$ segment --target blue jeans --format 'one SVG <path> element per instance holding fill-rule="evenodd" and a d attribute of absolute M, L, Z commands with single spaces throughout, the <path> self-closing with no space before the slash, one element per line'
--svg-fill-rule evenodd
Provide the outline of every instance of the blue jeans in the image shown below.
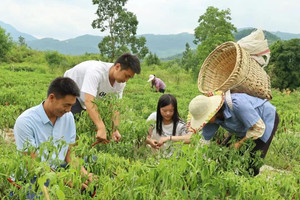
<path fill-rule="evenodd" d="M 32 185 L 36 183 L 37 179 L 37 176 L 34 176 L 34 178 L 30 180 L 31 185 L 30 185 L 28 189 L 30 190 L 28 191 L 27 191 L 26 195 L 26 199 L 34 200 L 35 199 L 40 199 L 43 194 L 42 192 L 38 194 L 37 195 L 35 191 L 33 191 Z M 58 170 L 62 168 L 67 168 L 67 163 L 64 163 L 59 166 L 61 167 L 58 167 Z M 44 184 L 47 188 L 49 186 L 50 182 L 49 178 Z M 14 197 L 14 194 L 11 190 L 9 197 Z M 23 193 L 25 193 L 25 187 L 23 190 Z M 25 179 L 24 183 L 27 183 Z"/>
<path fill-rule="evenodd" d="M 26 199 L 34 200 L 35 199 L 39 199 L 42 195 L 43 197 L 43 195 L 42 191 L 40 194 L 36 194 L 33 190 L 32 192 L 33 188 L 32 190 L 32 185 L 36 183 L 37 179 L 36 175 L 32 180 L 30 180 L 31 185 L 30 185 L 28 189 L 30 190 L 28 191 L 27 191 L 26 195 Z M 48 187 L 50 183 L 49 178 L 44 185 L 47 187 Z M 11 190 L 9 197 L 14 197 L 14 194 Z M 23 188 L 23 193 L 25 193 L 25 188 Z M 26 182 L 27 181 L 23 182 L 26 183 Z"/>

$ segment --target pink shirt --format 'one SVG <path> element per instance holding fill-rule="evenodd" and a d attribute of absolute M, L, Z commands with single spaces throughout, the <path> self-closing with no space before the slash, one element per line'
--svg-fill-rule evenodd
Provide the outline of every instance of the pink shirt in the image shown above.
<path fill-rule="evenodd" d="M 161 79 L 157 78 L 155 78 L 155 82 L 153 83 L 152 81 L 152 88 L 153 86 L 154 85 L 160 89 L 165 89 L 166 85 L 165 84 Z"/>

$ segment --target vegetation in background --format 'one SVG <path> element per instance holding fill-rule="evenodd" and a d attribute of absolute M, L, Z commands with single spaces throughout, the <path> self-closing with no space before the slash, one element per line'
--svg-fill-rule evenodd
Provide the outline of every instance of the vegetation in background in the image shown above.
<path fill-rule="evenodd" d="M 292 39 L 285 41 L 278 41 L 274 43 L 271 47 L 271 55 L 270 64 L 268 67 L 268 71 L 271 77 L 272 86 L 276 88 L 283 89 L 288 88 L 292 90 L 296 89 L 300 87 L 300 39 Z"/>
<path fill-rule="evenodd" d="M 160 59 L 158 57 L 155 53 L 153 54 L 150 52 L 146 57 L 144 60 L 145 64 L 149 66 L 152 65 L 160 65 L 161 63 Z"/>
<path fill-rule="evenodd" d="M 6 34 L 6 31 L 0 27 L 0 62 L 4 60 L 7 53 L 10 49 L 12 45 L 13 44 L 12 39 L 9 35 L 10 34 Z"/>
<path fill-rule="evenodd" d="M 199 44 L 197 48 L 197 58 L 199 62 L 198 64 L 202 64 L 210 52 L 217 46 L 227 41 L 234 41 L 233 32 L 237 31 L 236 27 L 231 23 L 230 9 L 222 10 L 212 7 L 208 7 L 205 13 L 199 17 L 198 21 L 199 25 L 195 29 L 195 38 L 194 43 Z M 197 69 L 193 69 L 194 72 Z"/>
<path fill-rule="evenodd" d="M 237 31 L 236 27 L 229 21 L 231 20 L 230 13 L 230 9 L 222 10 L 211 6 L 207 8 L 205 13 L 199 17 L 198 21 L 199 25 L 195 29 L 195 34 L 194 32 L 195 38 L 194 43 L 198 45 L 197 50 L 194 54 L 190 51 L 189 51 L 187 45 L 186 47 L 185 56 L 183 61 L 186 70 L 191 70 L 192 74 L 193 74 L 195 79 L 198 77 L 199 70 L 201 66 L 205 59 L 214 48 L 219 45 L 227 41 L 233 41 L 234 39 L 233 32 Z M 189 60 L 185 59 L 189 56 Z"/>
<path fill-rule="evenodd" d="M 127 1 L 128 0 L 93 0 L 93 4 L 98 6 L 96 13 L 98 15 L 98 19 L 94 20 L 91 27 L 100 29 L 101 32 L 108 31 L 109 35 L 104 37 L 98 46 L 102 55 L 105 55 L 109 57 L 111 62 L 112 62 L 120 55 L 124 52 L 129 51 L 129 46 L 133 54 L 137 54 L 140 59 L 144 58 L 148 52 L 148 48 L 145 46 L 146 42 L 146 38 L 142 36 L 138 38 L 136 37 L 136 33 L 138 22 L 136 15 L 131 12 L 127 11 L 124 7 Z"/>
<path fill-rule="evenodd" d="M 181 66 L 187 71 L 191 70 L 192 66 L 193 66 L 198 62 L 196 61 L 195 60 L 195 55 L 194 57 L 195 52 L 191 49 L 189 44 L 187 43 L 186 42 L 186 47 L 184 52 L 183 53 L 181 60 Z"/>

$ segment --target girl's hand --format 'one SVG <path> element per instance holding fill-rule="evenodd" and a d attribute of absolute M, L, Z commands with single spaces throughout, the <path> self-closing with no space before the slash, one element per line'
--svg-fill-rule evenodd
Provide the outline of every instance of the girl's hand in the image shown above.
<path fill-rule="evenodd" d="M 149 139 L 149 143 L 152 148 L 157 149 L 159 148 L 158 143 L 155 139 Z"/>
<path fill-rule="evenodd" d="M 190 132 L 196 134 L 197 132 L 197 130 L 190 127 L 188 128 L 188 132 Z"/>
<path fill-rule="evenodd" d="M 157 145 L 160 147 L 166 142 L 168 141 L 170 137 L 161 137 L 161 139 L 159 140 Z"/>

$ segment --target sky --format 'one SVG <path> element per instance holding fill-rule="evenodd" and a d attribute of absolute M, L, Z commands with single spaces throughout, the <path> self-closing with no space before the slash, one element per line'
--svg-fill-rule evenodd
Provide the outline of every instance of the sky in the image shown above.
<path fill-rule="evenodd" d="M 240 28 L 248 27 L 261 28 L 268 31 L 277 31 L 300 34 L 300 0 L 200 0 L 128 0 L 125 6 L 127 10 L 135 14 L 139 23 L 138 25 L 137 34 L 176 34 L 184 32 L 193 33 L 195 28 L 199 25 L 198 20 L 200 16 L 204 14 L 207 8 L 211 6 L 224 10 L 229 8 L 231 12 L 231 22 L 235 27 Z M 40 39 L 49 37 L 60 40 L 65 40 L 87 34 L 105 36 L 107 32 L 102 33 L 99 29 L 93 29 L 90 23 L 98 17 L 95 13 L 97 9 L 97 5 L 93 5 L 91 0 L 0 0 L 0 21 L 11 25 L 19 31 L 32 35 Z"/>

